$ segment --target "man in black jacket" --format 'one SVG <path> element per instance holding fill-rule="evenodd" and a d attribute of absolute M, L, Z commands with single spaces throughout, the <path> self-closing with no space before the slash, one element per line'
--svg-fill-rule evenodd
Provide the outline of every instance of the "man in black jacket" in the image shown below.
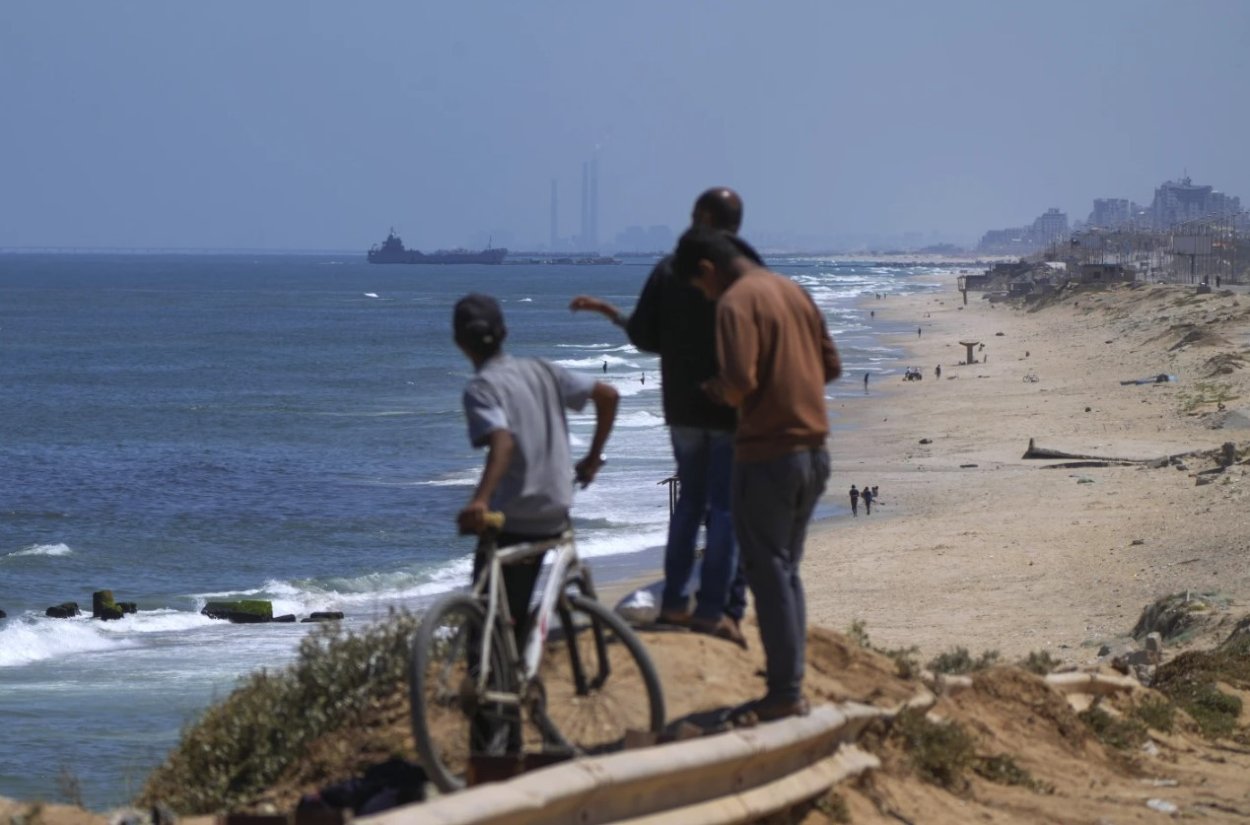
<path fill-rule="evenodd" d="M 640 350 L 658 354 L 661 360 L 662 394 L 665 420 L 669 424 L 680 491 L 670 523 L 665 555 L 665 582 L 660 621 L 683 625 L 747 646 L 739 625 L 745 609 L 745 581 L 738 571 L 738 556 L 729 505 L 736 411 L 710 401 L 700 385 L 718 373 L 715 352 L 715 307 L 697 289 L 674 278 L 670 255 L 657 263 L 646 282 L 633 313 L 627 317 L 611 304 L 591 296 L 576 296 L 569 309 L 597 311 L 625 329 L 631 343 Z M 742 218 L 742 202 L 737 193 L 727 188 L 711 188 L 699 196 L 693 208 L 692 225 L 737 232 Z M 695 562 L 695 545 L 700 524 L 707 524 L 707 540 L 693 614 L 689 612 L 688 589 Z"/>

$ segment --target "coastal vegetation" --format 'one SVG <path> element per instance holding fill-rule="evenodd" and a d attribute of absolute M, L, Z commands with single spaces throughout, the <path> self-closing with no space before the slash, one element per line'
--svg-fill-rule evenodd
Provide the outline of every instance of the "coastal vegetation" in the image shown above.
<path fill-rule="evenodd" d="M 137 801 L 143 807 L 164 802 L 180 814 L 203 814 L 257 805 L 272 787 L 283 784 L 308 785 L 351 774 L 404 748 L 390 732 L 394 727 L 378 723 L 401 698 L 407 676 L 410 640 L 417 622 L 410 614 L 398 612 L 359 633 L 347 633 L 336 623 L 321 625 L 302 642 L 296 662 L 277 672 L 263 670 L 251 676 L 223 701 L 210 707 L 200 719 L 185 729 L 177 746 L 149 777 Z M 368 726 L 373 737 L 369 746 L 342 763 L 335 757 L 317 756 L 325 738 L 346 742 L 345 733 Z"/>

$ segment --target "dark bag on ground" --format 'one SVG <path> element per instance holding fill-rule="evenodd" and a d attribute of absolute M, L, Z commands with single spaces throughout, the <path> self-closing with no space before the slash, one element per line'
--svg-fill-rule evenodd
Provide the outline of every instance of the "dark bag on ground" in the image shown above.
<path fill-rule="evenodd" d="M 367 815 L 414 802 L 424 801 L 427 776 L 422 766 L 396 757 L 367 769 L 363 776 L 324 787 L 318 793 L 302 796 L 296 811 L 311 811 L 328 808 L 352 810 L 355 815 Z"/>

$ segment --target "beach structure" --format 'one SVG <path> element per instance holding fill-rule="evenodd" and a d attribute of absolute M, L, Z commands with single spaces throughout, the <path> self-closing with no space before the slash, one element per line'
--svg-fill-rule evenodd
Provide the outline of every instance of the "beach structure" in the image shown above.
<path fill-rule="evenodd" d="M 975 363 L 974 348 L 980 344 L 980 341 L 960 341 L 959 343 L 966 347 L 967 353 L 966 363 L 969 365 Z"/>

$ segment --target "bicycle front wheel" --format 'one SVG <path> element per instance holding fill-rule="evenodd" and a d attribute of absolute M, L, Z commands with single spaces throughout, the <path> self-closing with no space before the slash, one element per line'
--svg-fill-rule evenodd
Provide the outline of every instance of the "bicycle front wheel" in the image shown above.
<path fill-rule="evenodd" d="M 624 620 L 594 599 L 570 593 L 557 608 L 560 624 L 559 633 L 553 633 L 544 656 L 541 677 L 545 692 L 545 715 L 568 744 L 585 753 L 598 753 L 621 748 L 627 731 L 661 733 L 666 720 L 661 683 L 643 645 Z"/>
<path fill-rule="evenodd" d="M 479 690 L 482 646 L 487 637 L 484 609 L 478 600 L 463 594 L 452 594 L 437 602 L 423 617 L 413 642 L 412 665 L 409 687 L 413 734 L 421 763 L 431 780 L 445 793 L 465 787 L 470 756 L 478 753 L 500 755 L 520 747 L 519 706 L 485 701 Z M 511 692 L 513 679 L 498 625 L 490 629 L 490 652 L 484 690 Z"/>

